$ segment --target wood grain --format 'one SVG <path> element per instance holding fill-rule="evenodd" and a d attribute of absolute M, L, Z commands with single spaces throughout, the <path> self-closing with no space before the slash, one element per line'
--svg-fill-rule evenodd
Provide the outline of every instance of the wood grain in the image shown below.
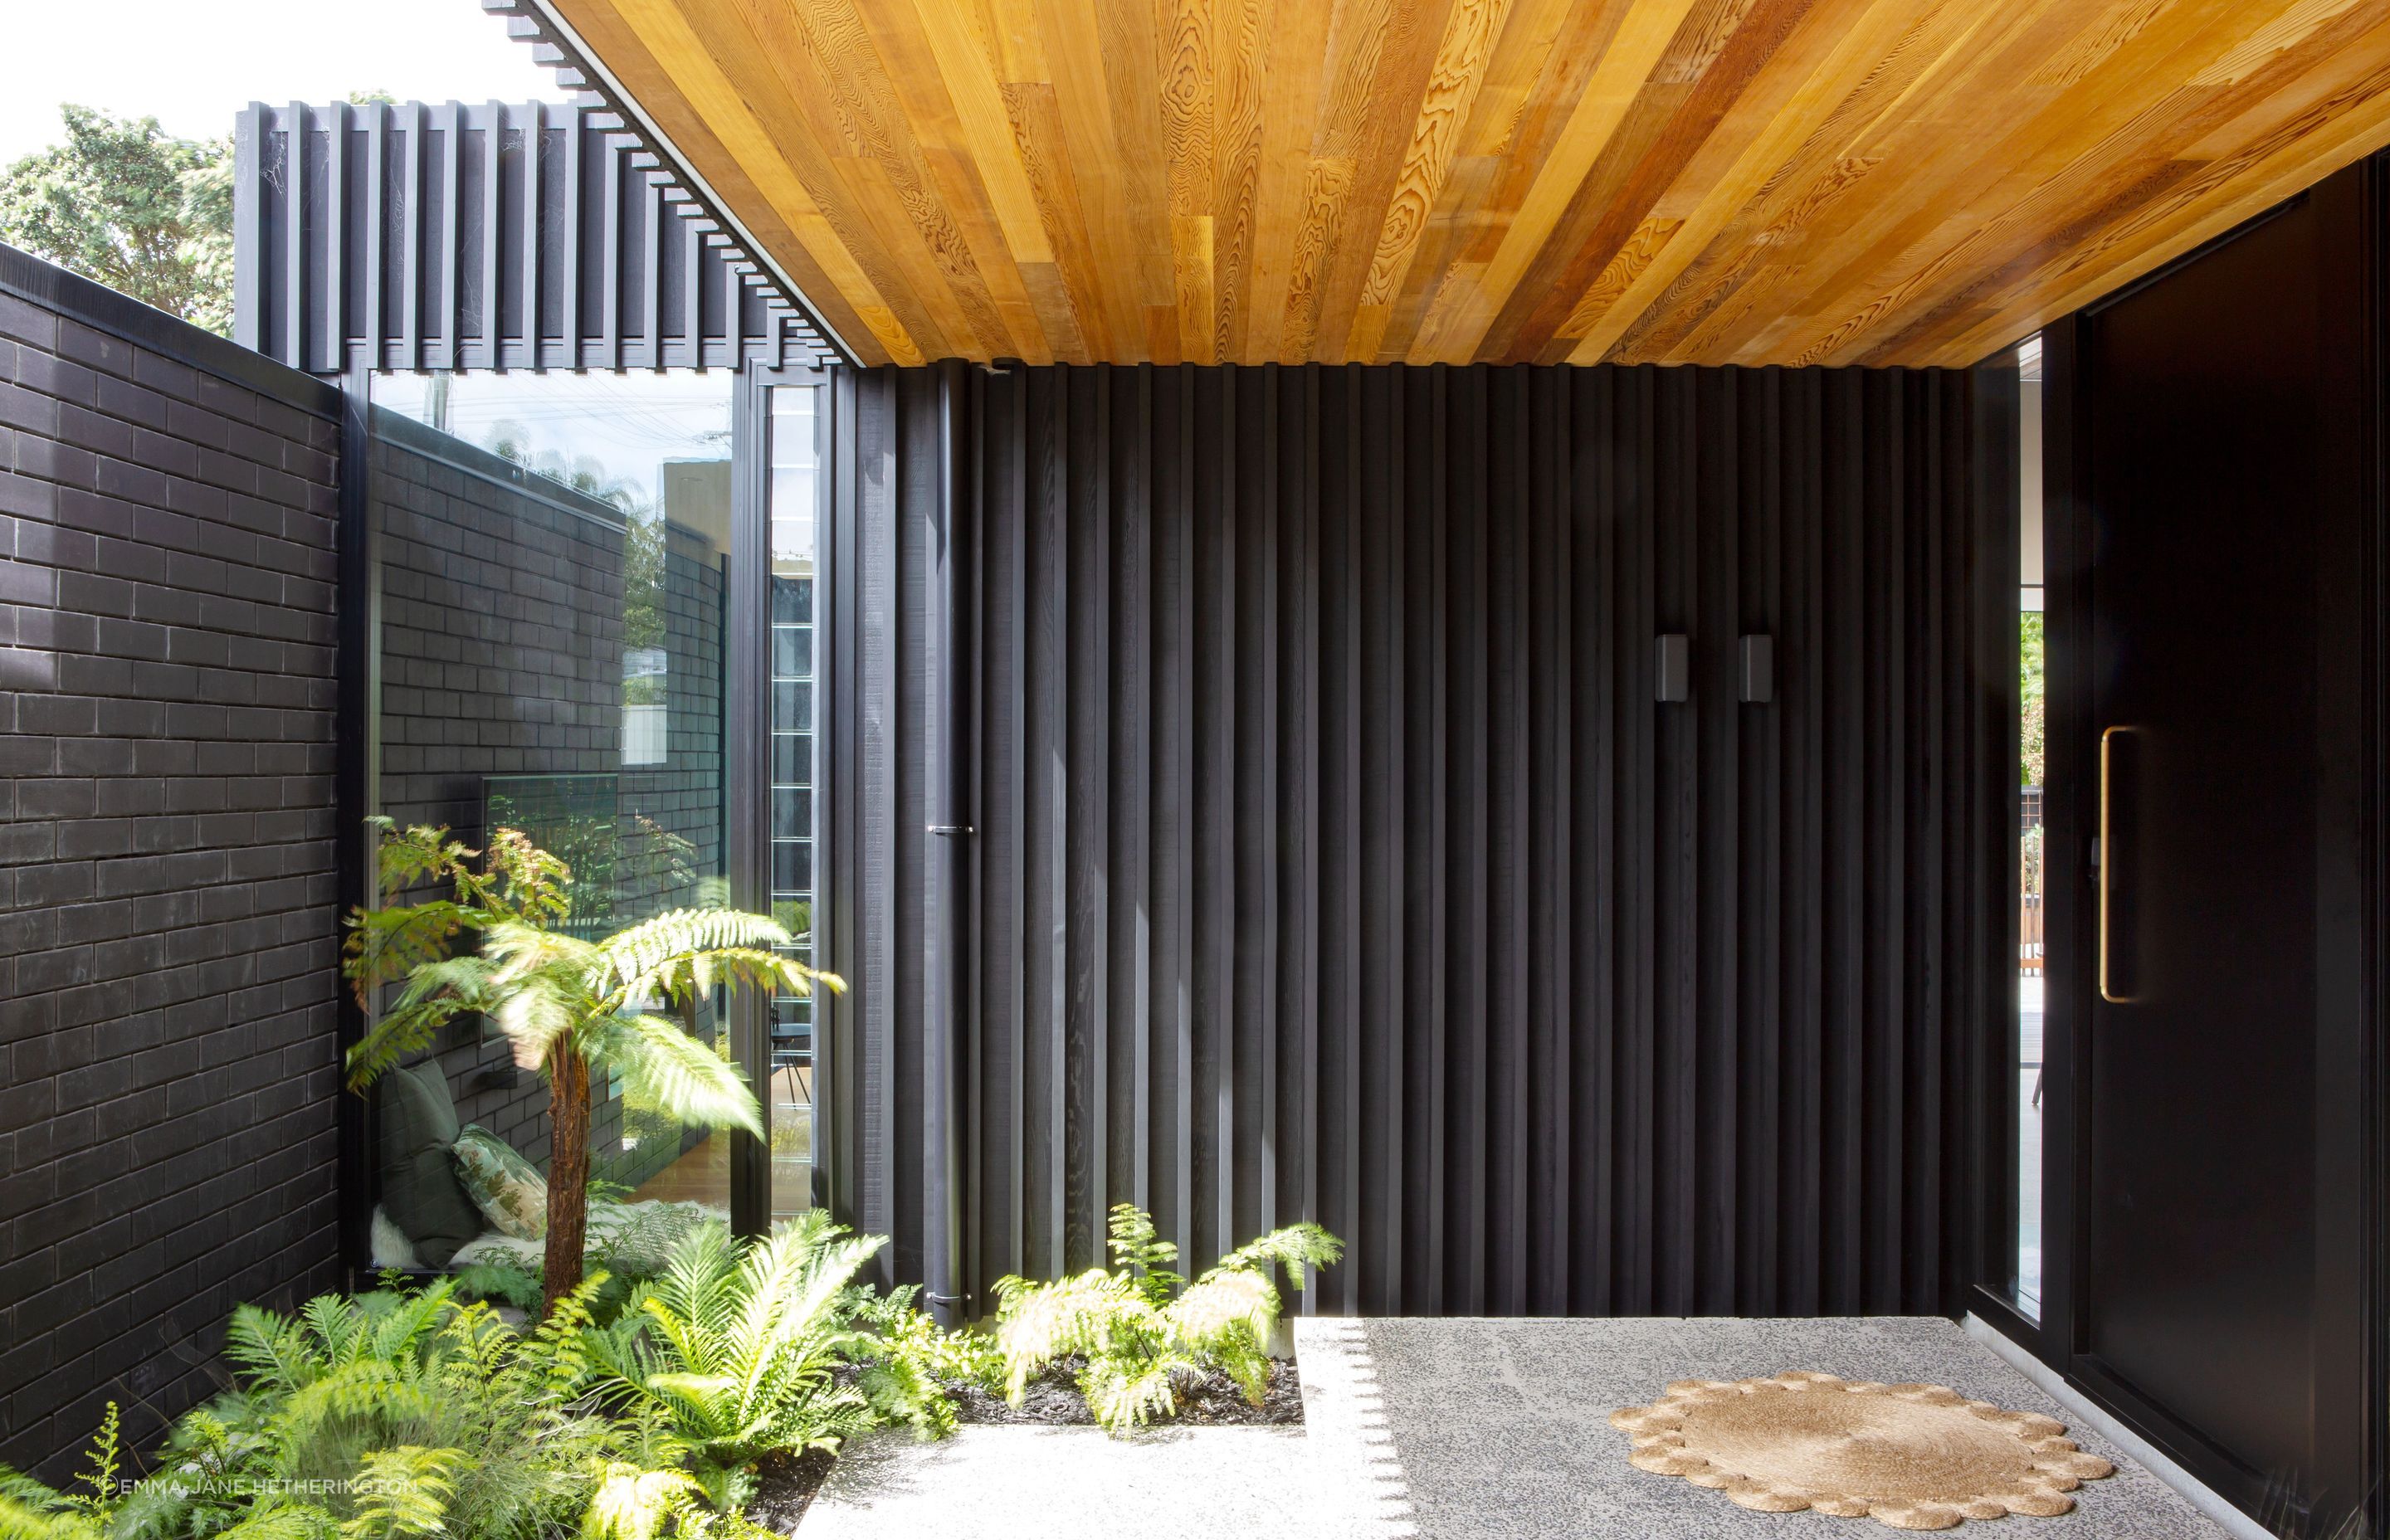
<path fill-rule="evenodd" d="M 1046 362 L 1572 362 L 1963 365 L 2143 273 L 2390 140 L 2390 6 L 2374 0 L 555 0 L 562 15 L 867 363 L 955 357 Z"/>

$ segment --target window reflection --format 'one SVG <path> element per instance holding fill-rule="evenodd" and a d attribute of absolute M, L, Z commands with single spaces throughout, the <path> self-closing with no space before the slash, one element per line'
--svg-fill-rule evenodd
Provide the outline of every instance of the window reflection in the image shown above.
<path fill-rule="evenodd" d="M 594 938 L 664 910 L 726 903 L 724 649 L 730 569 L 731 374 L 388 374 L 374 380 L 374 510 L 380 534 L 379 809 L 402 823 L 445 824 L 477 848 L 497 826 L 515 827 L 569 861 L 575 876 L 568 930 Z M 689 1200 L 727 1213 L 730 1134 L 684 1127 L 615 1084 L 592 1109 L 591 1154 L 596 1190 L 636 1202 Z M 466 1025 L 432 1053 L 460 1123 L 478 1123 L 543 1166 L 547 1156 L 546 1095 L 536 1076 L 516 1071 L 505 1047 Z M 688 1012 L 687 1029 L 727 1051 L 713 1003 Z"/>
<path fill-rule="evenodd" d="M 2040 340 L 2035 338 L 2020 348 L 2020 656 L 2019 1007 L 2016 1061 L 2018 1123 L 2016 1154 L 2018 1230 L 2014 1296 L 2021 1311 L 2038 1319 L 2042 1289 L 2042 1141 L 2043 1032 L 2046 981 L 2043 866 L 2043 810 L 2047 789 L 2045 744 L 2046 700 L 2045 590 L 2041 480 L 2042 376 Z"/>
<path fill-rule="evenodd" d="M 773 911 L 799 938 L 795 955 L 810 964 L 814 959 L 816 700 L 816 565 L 820 457 L 817 387 L 779 387 L 772 391 L 770 467 L 771 630 L 769 880 Z M 816 1000 L 783 995 L 772 1002 L 769 1113 L 772 1143 L 772 1208 L 776 1216 L 799 1211 L 813 1203 Z"/>

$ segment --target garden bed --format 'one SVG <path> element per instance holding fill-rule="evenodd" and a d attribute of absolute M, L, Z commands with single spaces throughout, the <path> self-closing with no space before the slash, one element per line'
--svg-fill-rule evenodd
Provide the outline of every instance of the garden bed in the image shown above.
<path fill-rule="evenodd" d="M 1180 1392 L 1176 1417 L 1157 1421 L 1156 1426 L 1300 1425 L 1304 1419 L 1299 1373 L 1292 1359 L 1275 1359 L 1262 1405 L 1254 1407 L 1227 1373 L 1214 1370 Z M 977 1384 L 960 1380 L 945 1382 L 958 1418 L 964 1424 L 1094 1425 L 1094 1419 L 1075 1383 L 1081 1361 L 1074 1356 L 1059 1360 L 1029 1382 L 1019 1408 Z"/>
<path fill-rule="evenodd" d="M 816 1448 L 796 1455 L 777 1454 L 765 1457 L 757 1467 L 757 1489 L 746 1508 L 747 1517 L 766 1530 L 785 1535 L 792 1532 L 832 1469 L 837 1457 Z"/>

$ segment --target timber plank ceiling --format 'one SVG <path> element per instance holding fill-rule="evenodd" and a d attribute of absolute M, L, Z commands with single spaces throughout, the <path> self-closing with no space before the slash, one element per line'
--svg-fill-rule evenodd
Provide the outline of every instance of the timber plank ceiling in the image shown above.
<path fill-rule="evenodd" d="M 1604 362 L 1966 365 L 2390 141 L 2390 4 L 2383 0 L 549 0 L 549 4 L 866 362 L 1016 358 L 1039 362 Z"/>

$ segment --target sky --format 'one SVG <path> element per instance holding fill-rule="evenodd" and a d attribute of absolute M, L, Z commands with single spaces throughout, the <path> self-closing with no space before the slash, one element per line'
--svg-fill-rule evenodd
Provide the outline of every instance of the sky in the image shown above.
<path fill-rule="evenodd" d="M 476 0 L 107 0 L 101 4 L 43 0 L 0 0 L 0 39 L 5 39 L 9 89 L 0 93 L 0 165 L 57 141 L 61 102 L 97 107 L 124 117 L 155 116 L 173 135 L 194 138 L 228 136 L 237 112 L 250 102 L 332 101 L 360 91 L 380 90 L 401 100 L 562 100 L 549 71 L 533 64 L 530 46 L 508 37 L 504 19 L 485 14 Z"/>

